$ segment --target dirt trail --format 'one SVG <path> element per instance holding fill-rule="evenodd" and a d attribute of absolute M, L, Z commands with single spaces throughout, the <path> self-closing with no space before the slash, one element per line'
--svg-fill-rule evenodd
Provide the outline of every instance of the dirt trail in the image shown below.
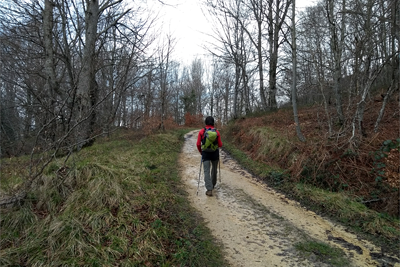
<path fill-rule="evenodd" d="M 295 243 L 306 240 L 318 240 L 343 249 L 353 266 L 400 266 L 400 265 L 391 263 L 387 265 L 381 260 L 377 261 L 372 256 L 381 254 L 379 249 L 369 242 L 360 239 L 355 235 L 348 232 L 343 227 L 336 225 L 312 212 L 301 207 L 298 203 L 291 200 L 260 183 L 221 150 L 221 184 L 219 175 L 217 185 L 212 197 L 205 196 L 203 174 L 201 175 L 199 191 L 197 192 L 201 156 L 195 147 L 198 131 L 192 131 L 185 136 L 186 139 L 180 159 L 181 174 L 185 182 L 191 203 L 200 213 L 206 221 L 216 239 L 223 244 L 227 259 L 231 266 L 243 267 L 272 266 L 329 266 L 311 257 L 307 259 L 301 257 L 294 247 Z"/>

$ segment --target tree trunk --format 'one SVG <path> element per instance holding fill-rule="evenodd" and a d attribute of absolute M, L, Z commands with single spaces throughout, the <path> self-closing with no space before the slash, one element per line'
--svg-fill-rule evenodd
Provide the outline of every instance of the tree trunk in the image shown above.
<path fill-rule="evenodd" d="M 397 64 L 400 64 L 400 59 L 396 65 L 396 57 L 393 57 L 391 61 L 391 84 L 389 88 L 384 97 L 382 105 L 377 119 L 374 126 L 374 133 L 378 132 L 379 125 L 383 117 L 386 105 L 390 97 L 395 90 L 399 90 L 399 82 L 398 80 L 400 76 L 399 69 L 400 71 L 400 66 Z M 390 25 L 391 23 L 391 42 L 390 51 L 392 55 L 395 55 L 397 51 L 396 48 L 396 32 L 395 27 L 398 22 L 395 18 L 400 19 L 400 9 L 398 4 L 398 0 L 396 0 L 391 8 L 391 15 L 392 19 Z M 399 12 L 398 16 L 396 16 L 396 12 Z"/>
<path fill-rule="evenodd" d="M 379 125 L 383 117 L 386 105 L 390 97 L 393 92 L 395 87 L 394 82 L 394 77 L 392 80 L 392 83 L 389 88 L 385 95 L 383 100 L 381 110 L 380 108 L 379 114 L 374 126 L 374 132 L 377 133 L 379 128 Z"/>
<path fill-rule="evenodd" d="M 170 57 L 173 50 L 173 42 L 174 42 L 171 36 L 167 36 L 166 54 L 164 56 L 164 46 L 162 49 L 161 59 L 162 65 L 160 70 L 161 74 L 161 82 L 160 86 L 161 90 L 161 124 L 160 128 L 164 131 L 165 127 L 164 123 L 166 119 L 168 106 L 167 108 L 168 101 L 167 103 L 168 89 L 168 74 L 170 67 Z"/>
<path fill-rule="evenodd" d="M 237 109 L 238 103 L 237 105 L 238 100 L 238 96 L 240 77 L 240 67 L 238 63 L 238 61 L 235 65 L 235 82 L 233 98 L 233 112 L 232 117 L 233 119 L 237 119 L 238 117 L 238 113 Z"/>
<path fill-rule="evenodd" d="M 225 89 L 224 102 L 225 106 L 224 113 L 224 121 L 228 121 L 228 111 L 229 103 L 230 87 L 230 83 L 228 75 L 227 75 L 225 83 Z"/>
<path fill-rule="evenodd" d="M 297 102 L 297 49 L 296 42 L 295 11 L 295 0 L 293 0 L 292 7 L 292 62 L 292 76 L 293 74 L 292 81 L 292 102 L 294 118 L 295 123 L 296 127 L 296 132 L 298 137 L 300 141 L 304 142 L 305 138 L 301 131 L 298 115 Z"/>
<path fill-rule="evenodd" d="M 45 131 L 45 139 L 54 142 L 57 129 L 56 121 L 54 119 L 55 115 L 56 92 L 58 92 L 56 77 L 54 60 L 53 41 L 53 13 L 54 5 L 51 0 L 45 0 L 45 6 L 43 12 L 43 38 L 45 54 L 44 72 L 46 81 L 44 90 L 48 97 L 47 110 L 45 117 L 45 124 L 52 121 L 49 126 Z"/>
<path fill-rule="evenodd" d="M 323 100 L 324 108 L 327 120 L 328 128 L 328 136 L 331 137 L 332 135 L 332 121 L 330 115 L 328 106 L 328 102 L 325 95 L 323 82 L 325 81 L 325 77 L 323 67 L 323 53 L 322 44 L 318 41 L 316 45 L 317 45 L 317 55 L 314 61 L 315 63 L 316 61 L 315 68 L 317 71 L 317 77 L 319 85 L 319 87 Z"/>
<path fill-rule="evenodd" d="M 344 28 L 341 29 L 341 36 L 340 41 L 337 31 L 336 21 L 333 20 L 334 12 L 334 0 L 327 0 L 328 4 L 327 10 L 327 14 L 329 22 L 329 28 L 331 36 L 330 39 L 331 39 L 330 44 L 334 60 L 334 73 L 333 71 L 334 88 L 336 104 L 337 113 L 338 113 L 339 124 L 342 125 L 345 121 L 342 106 L 342 94 L 340 86 L 341 74 L 341 67 L 343 40 L 344 32 Z M 344 12 L 345 5 L 345 0 L 342 0 L 342 6 Z M 342 25 L 344 22 L 342 20 Z"/>
<path fill-rule="evenodd" d="M 269 55 L 270 59 L 269 64 L 269 76 L 268 99 L 268 105 L 270 109 L 275 110 L 277 109 L 276 92 L 277 94 L 277 76 L 279 45 L 280 47 L 279 35 L 288 12 L 290 4 L 288 2 L 285 6 L 281 5 L 281 0 L 276 0 L 274 10 L 273 0 L 270 0 L 269 13 L 268 15 L 269 25 L 268 37 L 269 41 Z M 280 9 L 283 8 L 283 11 Z"/>
<path fill-rule="evenodd" d="M 262 108 L 263 109 L 265 110 L 267 107 L 267 101 L 264 89 L 264 84 L 263 65 L 261 41 L 262 36 L 261 29 L 261 25 L 259 25 L 258 39 L 257 46 L 258 60 L 259 80 L 260 85 L 259 86 L 260 95 Z M 262 22 L 258 23 L 261 24 L 261 23 Z"/>
<path fill-rule="evenodd" d="M 79 78 L 77 94 L 79 109 L 79 118 L 80 124 L 77 143 L 78 149 L 84 146 L 91 145 L 94 140 L 92 136 L 94 129 L 94 125 L 96 118 L 96 112 L 94 108 L 97 98 L 97 85 L 95 77 L 96 71 L 95 67 L 96 59 L 95 47 L 97 38 L 97 27 L 99 16 L 99 1 L 95 0 L 86 0 L 85 25 L 85 45 L 83 50 L 82 67 L 82 71 Z"/>

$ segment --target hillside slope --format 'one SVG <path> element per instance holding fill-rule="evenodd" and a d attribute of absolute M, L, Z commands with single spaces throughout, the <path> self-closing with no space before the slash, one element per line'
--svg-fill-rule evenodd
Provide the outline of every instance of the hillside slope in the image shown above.
<path fill-rule="evenodd" d="M 329 137 L 324 109 L 320 106 L 304 107 L 299 110 L 299 117 L 302 132 L 307 139 L 305 143 L 300 142 L 296 136 L 292 110 L 288 108 L 279 109 L 278 111 L 260 115 L 243 117 L 232 122 L 221 130 L 224 141 L 224 149 L 240 162 L 240 164 L 257 177 L 261 181 L 290 197 L 300 201 L 304 205 L 317 212 L 336 219 L 362 234 L 366 233 L 373 239 L 379 239 L 382 248 L 398 251 L 400 242 L 399 203 L 399 148 L 400 143 L 399 124 L 399 102 L 393 101 L 388 104 L 378 132 L 374 133 L 373 129 L 382 102 L 372 102 L 365 113 L 364 124 L 366 135 L 359 139 L 358 147 L 349 142 L 351 135 L 351 122 L 346 122 L 347 128 L 341 129 L 337 125 L 333 127 L 335 134 Z M 334 114 L 334 106 L 330 112 Z"/>
<path fill-rule="evenodd" d="M 335 132 L 332 136 L 328 137 L 328 128 L 323 108 L 319 106 L 300 108 L 299 117 L 302 132 L 307 139 L 306 143 L 301 143 L 296 137 L 294 121 L 291 108 L 277 110 L 277 112 L 255 117 L 244 117 L 237 120 L 224 130 L 225 137 L 253 159 L 271 166 L 278 170 L 286 170 L 292 180 L 306 182 L 333 192 L 345 191 L 357 198 L 372 209 L 399 218 L 399 212 L 399 141 L 399 106 L 397 102 L 393 101 L 388 104 L 378 132 L 374 132 L 374 126 L 381 104 L 380 102 L 373 102 L 370 108 L 365 111 L 364 124 L 366 134 L 360 141 L 357 147 L 349 141 L 351 137 L 351 122 L 347 122 L 347 128 L 340 128 L 336 125 Z"/>

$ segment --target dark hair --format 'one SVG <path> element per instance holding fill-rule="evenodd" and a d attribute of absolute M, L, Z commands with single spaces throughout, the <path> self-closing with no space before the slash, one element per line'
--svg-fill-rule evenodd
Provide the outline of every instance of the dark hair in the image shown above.
<path fill-rule="evenodd" d="M 207 125 L 211 125 L 214 126 L 214 118 L 212 116 L 208 116 L 205 120 L 205 124 Z"/>

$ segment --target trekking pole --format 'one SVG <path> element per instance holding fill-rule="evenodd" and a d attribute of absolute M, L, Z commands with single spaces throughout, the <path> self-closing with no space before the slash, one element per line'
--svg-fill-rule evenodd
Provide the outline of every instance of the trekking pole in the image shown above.
<path fill-rule="evenodd" d="M 221 161 L 219 158 L 219 178 L 220 182 L 219 180 L 220 184 L 222 183 L 221 179 L 221 175 L 220 166 Z"/>
<path fill-rule="evenodd" d="M 199 174 L 198 185 L 196 195 L 198 195 L 199 189 L 200 180 L 201 172 L 202 159 L 201 157 L 200 166 Z"/>

